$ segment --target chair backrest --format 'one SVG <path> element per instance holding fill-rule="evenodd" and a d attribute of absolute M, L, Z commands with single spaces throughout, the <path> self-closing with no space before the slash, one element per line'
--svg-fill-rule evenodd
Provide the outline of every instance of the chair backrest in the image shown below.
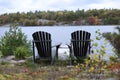
<path fill-rule="evenodd" d="M 35 43 L 36 47 L 38 51 L 39 56 L 45 58 L 50 58 L 51 56 L 51 34 L 43 31 L 38 31 L 40 32 L 36 32 L 32 34 L 34 40 L 33 40 Z"/>
<path fill-rule="evenodd" d="M 88 32 L 80 30 L 81 31 L 76 31 L 71 33 L 71 40 L 73 49 L 74 55 L 76 58 L 85 57 L 87 54 L 88 49 L 90 49 L 90 38 L 91 34 Z"/>

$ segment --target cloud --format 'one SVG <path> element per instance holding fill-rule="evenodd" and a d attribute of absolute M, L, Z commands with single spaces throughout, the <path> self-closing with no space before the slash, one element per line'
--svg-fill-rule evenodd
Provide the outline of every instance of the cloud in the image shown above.
<path fill-rule="evenodd" d="M 119 2 L 120 4 L 120 0 L 23 0 L 25 1 L 21 0 L 0 0 L 0 14 L 7 13 L 16 12 L 20 11 L 18 12 L 25 12 L 39 10 L 77 10 L 78 8 L 81 9 L 86 9 L 84 10 L 91 9 L 99 9 L 108 8 L 106 9 L 111 8 L 115 8 L 120 9 L 119 4 L 120 6 Z"/>
<path fill-rule="evenodd" d="M 111 8 L 119 8 L 119 3 L 120 1 L 115 0 L 117 1 L 113 0 L 102 0 L 104 1 L 100 0 L 102 1 L 99 3 L 92 3 L 87 6 L 89 8 L 94 9 L 92 8 L 96 9 L 94 8 L 101 9 L 108 8 L 106 9 Z"/>

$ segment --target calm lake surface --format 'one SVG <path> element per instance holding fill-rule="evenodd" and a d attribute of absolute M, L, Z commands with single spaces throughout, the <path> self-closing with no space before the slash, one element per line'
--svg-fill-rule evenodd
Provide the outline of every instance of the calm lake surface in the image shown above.
<path fill-rule="evenodd" d="M 65 44 L 69 44 L 70 42 L 70 37 L 72 32 L 75 31 L 79 30 L 83 30 L 87 31 L 91 33 L 91 39 L 93 39 L 94 41 L 95 35 L 95 31 L 99 29 L 100 29 L 101 34 L 102 33 L 107 32 L 115 32 L 115 28 L 116 26 L 111 25 L 109 26 L 52 26 L 54 27 L 50 26 L 36 26 L 38 27 L 34 26 L 28 27 L 20 26 L 23 32 L 23 34 L 24 32 L 26 36 L 27 34 L 27 39 L 30 40 L 32 40 L 32 34 L 37 31 L 45 31 L 51 33 L 52 39 L 52 45 L 60 43 Z M 9 27 L 5 27 L 4 26 L 0 27 L 0 39 L 4 34 L 4 32 L 9 30 Z M 107 46 L 107 54 L 108 52 L 111 56 L 113 53 L 111 49 L 112 47 L 109 43 Z M 97 43 L 101 44 L 99 45 L 103 45 L 103 43 L 104 39 L 103 39 Z"/>

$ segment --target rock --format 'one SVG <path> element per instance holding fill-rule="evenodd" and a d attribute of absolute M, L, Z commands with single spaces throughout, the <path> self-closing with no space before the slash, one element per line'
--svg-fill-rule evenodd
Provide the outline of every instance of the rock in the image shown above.
<path fill-rule="evenodd" d="M 5 58 L 0 58 L 0 63 L 5 62 L 7 62 L 13 64 L 20 64 L 25 62 L 25 60 L 15 60 L 15 56 L 11 55 L 13 56 L 3 57 Z"/>
<path fill-rule="evenodd" d="M 12 60 L 16 57 L 12 55 L 13 56 L 10 56 L 6 57 L 6 60 L 10 61 L 8 60 Z"/>
<path fill-rule="evenodd" d="M 25 60 L 21 60 L 15 61 L 16 60 L 11 60 L 10 63 L 15 64 L 20 64 L 25 62 Z"/>
<path fill-rule="evenodd" d="M 24 60 L 19 60 L 18 63 L 24 63 L 26 61 Z"/>
<path fill-rule="evenodd" d="M 9 61 L 3 58 L 0 58 L 0 63 L 3 62 L 7 62 Z"/>
<path fill-rule="evenodd" d="M 74 66 L 72 65 L 69 65 L 65 67 L 69 68 L 74 68 Z"/>
<path fill-rule="evenodd" d="M 14 60 L 10 60 L 10 63 L 15 64 L 17 64 L 17 61 Z"/>
<path fill-rule="evenodd" d="M 61 60 L 69 60 L 70 52 L 69 48 L 67 47 L 69 46 L 62 44 L 64 45 L 61 45 L 58 49 L 58 59 Z"/>

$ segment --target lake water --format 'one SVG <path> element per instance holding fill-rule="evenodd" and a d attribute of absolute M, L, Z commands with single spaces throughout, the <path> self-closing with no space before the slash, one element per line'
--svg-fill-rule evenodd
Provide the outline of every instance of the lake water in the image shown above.
<path fill-rule="evenodd" d="M 84 30 L 90 32 L 91 34 L 91 39 L 94 39 L 95 37 L 95 31 L 99 29 L 100 29 L 101 34 L 102 33 L 107 32 L 113 32 L 115 31 L 115 27 L 117 26 L 113 26 L 114 25 L 110 26 L 53 26 L 55 27 L 49 26 L 39 26 L 35 27 L 37 26 L 27 27 L 22 27 L 21 25 L 21 28 L 23 32 L 23 34 L 24 32 L 26 36 L 27 34 L 27 39 L 30 40 L 32 40 L 32 34 L 37 31 L 45 31 L 51 33 L 52 41 L 52 45 L 54 45 L 60 43 L 65 44 L 69 44 L 70 42 L 71 33 L 74 31 L 80 30 Z M 4 27 L 0 27 L 0 37 L 4 35 L 4 32 L 9 30 L 9 28 L 7 27 L 2 26 Z M 113 53 L 111 49 L 111 45 L 109 43 L 107 46 L 107 54 L 108 52 L 111 56 Z M 104 39 L 98 42 L 101 46 L 102 45 Z"/>

